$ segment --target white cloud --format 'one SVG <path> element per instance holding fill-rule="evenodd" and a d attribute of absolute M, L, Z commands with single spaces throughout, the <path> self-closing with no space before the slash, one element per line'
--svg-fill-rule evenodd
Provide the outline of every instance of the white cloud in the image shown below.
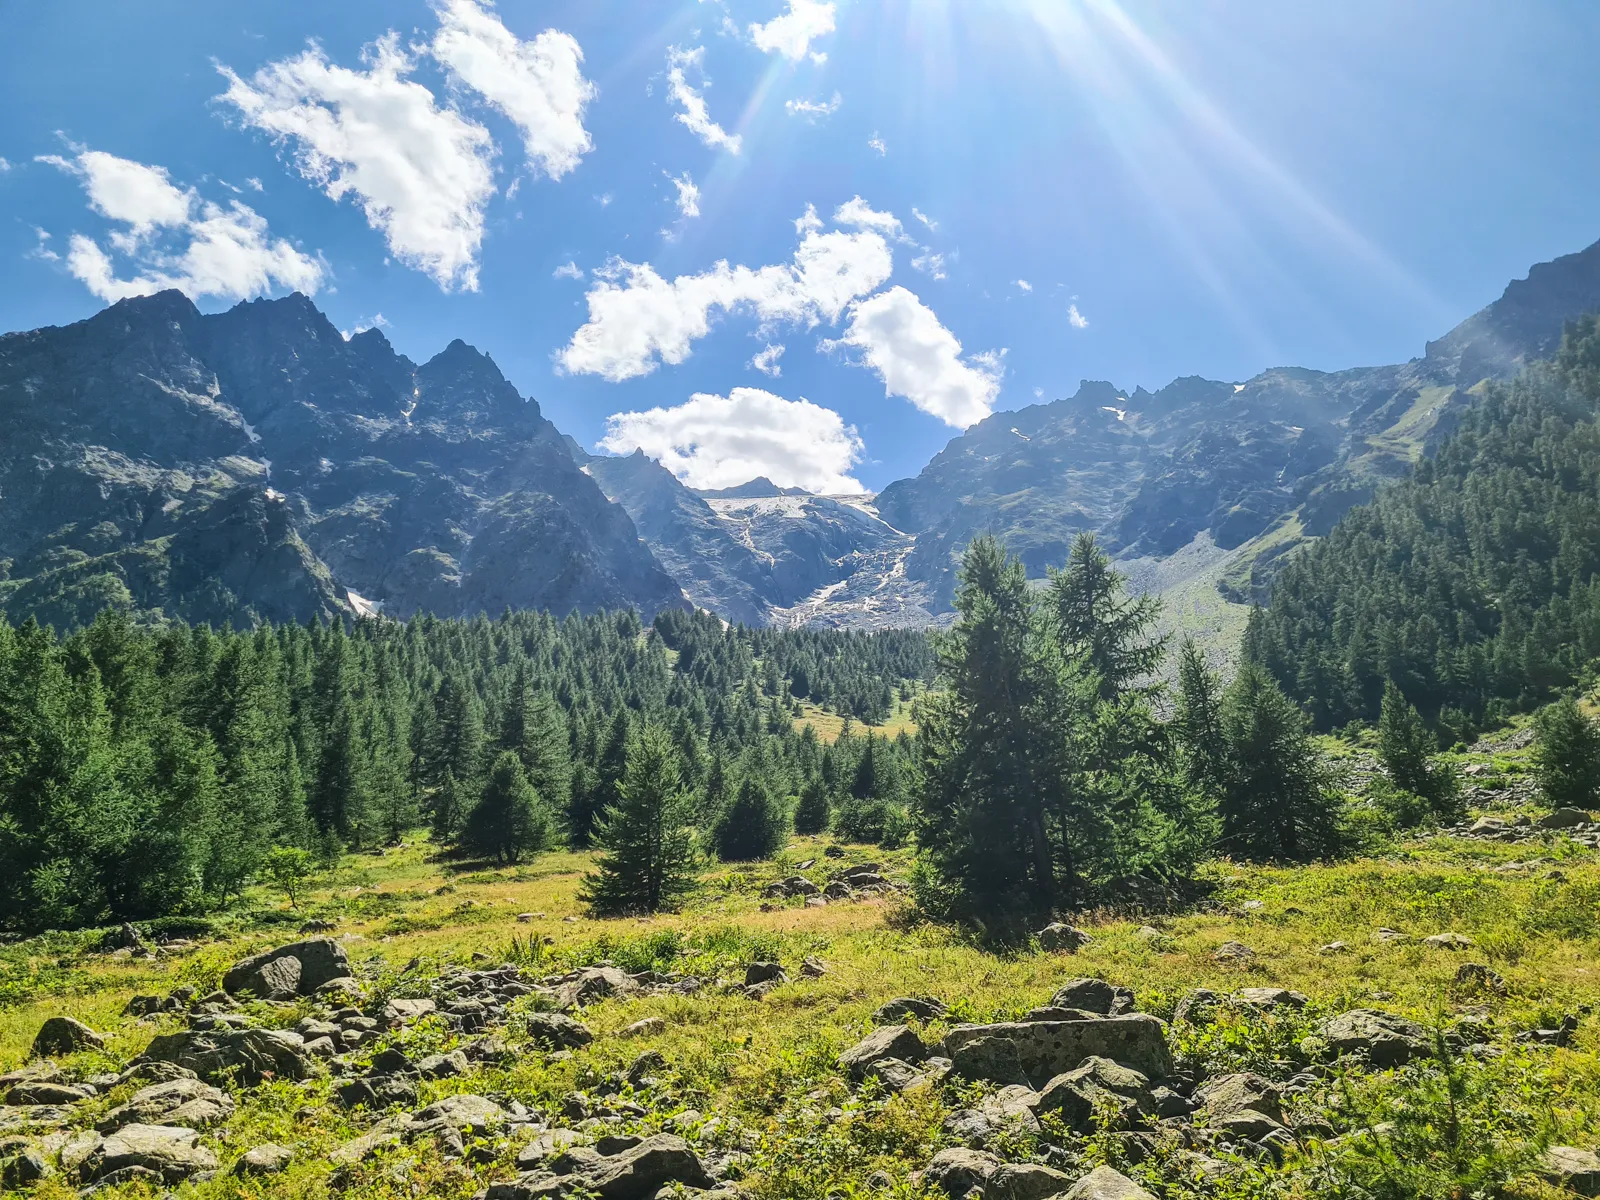
<path fill-rule="evenodd" d="M 1089 323 L 1087 319 L 1081 314 L 1076 304 L 1069 304 L 1068 315 L 1068 321 L 1070 326 L 1076 329 L 1083 329 L 1088 327 Z"/>
<path fill-rule="evenodd" d="M 765 24 L 751 24 L 749 31 L 753 43 L 765 52 L 779 54 L 791 60 L 797 61 L 807 56 L 812 41 L 835 31 L 835 4 L 824 0 L 789 0 L 786 11 Z M 826 56 L 813 53 L 813 60 L 821 62 Z"/>
<path fill-rule="evenodd" d="M 608 418 L 606 435 L 599 448 L 622 455 L 638 450 L 656 459 L 692 488 L 732 487 L 763 475 L 779 486 L 796 486 L 823 493 L 852 494 L 866 490 L 848 473 L 864 454 L 864 446 L 854 426 L 847 426 L 836 412 L 805 400 L 791 401 L 760 389 L 735 387 L 727 397 L 700 393 L 681 406 L 615 414 Z"/>
<path fill-rule="evenodd" d="M 264 191 L 264 186 L 261 180 L 256 177 L 247 177 L 246 184 L 250 189 L 259 193 Z"/>
<path fill-rule="evenodd" d="M 920 409 L 959 429 L 969 426 L 989 415 L 1000 389 L 1001 353 L 986 352 L 963 361 L 961 344 L 917 296 L 903 287 L 898 286 L 850 306 L 850 321 L 841 340 L 822 344 L 826 350 L 842 345 L 861 350 L 864 363 L 883 380 L 888 394 L 904 397 Z"/>
<path fill-rule="evenodd" d="M 699 202 L 701 194 L 699 187 L 695 184 L 686 170 L 681 177 L 676 177 L 666 172 L 662 172 L 674 185 L 677 192 L 676 203 L 682 217 L 686 219 L 698 217 L 700 213 Z"/>
<path fill-rule="evenodd" d="M 886 143 L 882 138 L 879 133 L 875 132 L 867 143 L 869 147 L 881 156 L 886 156 L 888 152 L 888 148 Z"/>
<path fill-rule="evenodd" d="M 11 170 L 13 165 L 8 160 L 3 157 L 0 157 L 0 173 L 1 173 Z"/>
<path fill-rule="evenodd" d="M 944 280 L 947 276 L 945 255 L 927 249 L 924 253 L 912 259 L 911 265 L 916 269 L 930 275 L 935 280 Z"/>
<path fill-rule="evenodd" d="M 721 261 L 705 272 L 664 280 L 651 265 L 611 260 L 587 295 L 589 317 L 557 359 L 566 371 L 618 381 L 651 373 L 660 363 L 677 364 L 689 357 L 693 342 L 709 334 L 713 312 L 751 311 L 764 325 L 782 322 L 810 326 L 837 322 L 851 301 L 874 292 L 892 275 L 893 255 L 883 236 L 872 230 L 821 232 L 813 211 L 796 223 L 803 236 L 792 262 L 753 269 Z"/>
<path fill-rule="evenodd" d="M 1034 289 L 1032 284 L 1025 279 L 1018 279 L 1013 282 L 1017 288 L 1024 293 L 1031 293 Z"/>
<path fill-rule="evenodd" d="M 577 167 L 583 155 L 593 150 L 593 140 L 583 124 L 584 110 L 596 94 L 596 87 L 582 75 L 583 52 L 577 41 L 566 33 L 549 28 L 528 42 L 517 39 L 492 10 L 492 0 L 436 0 L 439 26 L 430 47 L 431 52 L 459 82 L 476 91 L 521 129 L 528 159 L 552 179 L 558 179 Z"/>
<path fill-rule="evenodd" d="M 836 210 L 834 216 L 835 223 L 844 226 L 871 230 L 897 240 L 904 240 L 903 224 L 892 214 L 874 211 L 858 194 Z"/>
<path fill-rule="evenodd" d="M 815 205 L 808 203 L 805 212 L 793 222 L 798 235 L 803 236 L 810 232 L 823 230 L 824 225 L 816 211 Z"/>
<path fill-rule="evenodd" d="M 583 270 L 577 266 L 575 262 L 569 260 L 569 262 L 556 268 L 553 273 L 553 278 L 564 279 L 581 280 L 584 276 Z"/>
<path fill-rule="evenodd" d="M 731 154 L 739 155 L 743 139 L 737 134 L 730 135 L 718 124 L 711 120 L 706 102 L 702 94 L 687 82 L 686 68 L 693 67 L 700 72 L 705 86 L 710 84 L 704 75 L 704 46 L 685 51 L 675 46 L 668 50 L 668 83 L 669 99 L 684 110 L 675 117 L 709 147 L 724 149 Z"/>
<path fill-rule="evenodd" d="M 748 365 L 752 368 L 773 378 L 780 377 L 782 372 L 781 366 L 778 361 L 786 351 L 786 347 L 781 344 L 767 344 L 764 349 L 753 356 Z"/>
<path fill-rule="evenodd" d="M 803 116 L 813 123 L 838 111 L 842 104 L 842 95 L 836 90 L 831 100 L 824 102 L 796 99 L 791 99 L 785 102 L 786 111 L 792 116 Z"/>
<path fill-rule="evenodd" d="M 49 262 L 59 261 L 61 256 L 50 248 L 51 232 L 37 226 L 33 228 L 36 236 L 36 244 L 33 250 L 28 252 L 23 256 Z"/>
<path fill-rule="evenodd" d="M 76 146 L 74 157 L 46 156 L 42 160 L 79 176 L 94 211 L 124 227 L 108 235 L 112 250 L 130 260 L 135 272 L 131 278 L 120 277 L 110 253 L 91 237 L 76 233 L 69 239 L 66 268 L 98 297 L 109 302 L 177 287 L 192 297 L 213 296 L 237 300 L 283 288 L 315 294 L 325 280 L 325 266 L 283 239 L 270 240 L 266 220 L 236 199 L 224 208 L 172 183 L 165 169 Z M 54 259 L 56 254 L 44 246 L 48 235 L 42 231 L 36 257 Z"/>
<path fill-rule="evenodd" d="M 295 146 L 298 171 L 336 200 L 354 194 L 371 226 L 382 232 L 395 258 L 430 275 L 443 289 L 477 289 L 485 207 L 495 191 L 492 166 L 494 146 L 487 129 L 450 108 L 439 106 L 430 90 L 407 77 L 416 65 L 391 32 L 364 51 L 365 72 L 334 65 L 315 44 L 297 57 L 269 64 L 247 80 L 225 67 L 218 68 L 230 85 L 221 98 L 236 108 L 246 123 Z"/>
<path fill-rule="evenodd" d="M 926 215 L 913 206 L 912 213 L 914 217 L 932 232 L 937 232 L 939 228 L 939 222 Z"/>

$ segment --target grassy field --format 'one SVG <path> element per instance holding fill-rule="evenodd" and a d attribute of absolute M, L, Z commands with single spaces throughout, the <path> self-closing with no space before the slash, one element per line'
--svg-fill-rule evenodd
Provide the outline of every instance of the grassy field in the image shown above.
<path fill-rule="evenodd" d="M 576 897 L 588 856 L 555 852 L 521 868 L 465 870 L 437 860 L 420 839 L 382 854 L 346 857 L 291 914 L 280 897 L 261 891 L 193 946 L 149 962 L 95 952 L 91 935 L 52 935 L 0 949 L 0 1070 L 20 1066 L 43 1019 L 69 1013 L 108 1035 L 108 1048 L 70 1061 L 85 1073 L 117 1069 L 176 1019 L 137 1021 L 121 1013 L 131 995 L 215 985 L 228 964 L 248 952 L 291 940 L 301 917 L 328 918 L 374 994 L 404 993 L 403 979 L 428 979 L 449 964 L 517 963 L 539 975 L 593 963 L 690 973 L 715 981 L 698 995 L 602 1001 L 581 1013 L 596 1041 L 571 1055 L 522 1049 L 508 1063 L 422 1085 L 421 1102 L 463 1090 L 518 1100 L 558 1124 L 565 1099 L 653 1049 L 669 1064 L 664 1087 L 641 1097 L 629 1129 L 693 1128 L 700 1148 L 736 1154 L 743 1185 L 763 1200 L 924 1196 L 912 1177 L 948 1139 L 942 1120 L 973 1097 L 966 1084 L 890 1095 L 872 1086 L 854 1093 L 834 1065 L 839 1052 L 870 1031 L 872 1010 L 894 996 L 937 996 L 963 1021 L 1010 1019 L 1043 1002 L 1069 977 L 1098 976 L 1133 989 L 1140 1009 L 1168 1019 L 1186 990 L 1278 986 L 1305 993 L 1309 1007 L 1268 1017 L 1232 1011 L 1212 1027 L 1173 1026 L 1178 1065 L 1199 1071 L 1256 1070 L 1279 1075 L 1305 1059 L 1303 1039 L 1330 1013 L 1375 1006 L 1441 1029 L 1465 1016 L 1488 1023 L 1501 1056 L 1468 1064 L 1458 1117 L 1482 1143 L 1548 1137 L 1591 1148 L 1600 1138 L 1600 1039 L 1588 1014 L 1600 996 L 1600 867 L 1593 853 L 1553 833 L 1531 846 L 1435 837 L 1392 847 L 1377 857 L 1324 866 L 1273 868 L 1218 862 L 1207 870 L 1211 899 L 1194 911 L 1166 915 L 1102 912 L 1077 919 L 1094 939 L 1074 956 L 1027 949 L 993 954 L 949 929 L 916 922 L 903 899 L 891 896 L 813 907 L 763 901 L 761 889 L 809 861 L 813 880 L 846 863 L 881 862 L 891 877 L 906 878 L 911 855 L 856 846 L 827 858 L 823 839 L 796 839 L 777 862 L 713 869 L 685 912 L 637 920 L 591 920 Z M 394 1196 L 468 1197 L 513 1172 L 514 1146 L 492 1139 L 463 1161 L 448 1160 L 424 1140 L 339 1174 L 326 1156 L 377 1118 L 335 1106 L 326 1079 L 241 1090 L 238 1114 L 207 1137 L 225 1166 L 214 1181 L 184 1185 L 182 1196 Z M 1425 1080 L 1400 1071 L 1348 1081 L 1317 1110 L 1357 1124 L 1422 1106 Z M 1204 1195 L 1358 1195 L 1329 1184 L 1315 1158 L 1290 1157 L 1286 1168 L 1245 1160 Z M 1163 1171 L 1163 1149 L 1136 1165 L 1118 1137 L 1096 1135 L 1072 1145 L 1080 1163 L 1116 1163 L 1170 1199 L 1198 1194 Z M 231 1159 L 268 1140 L 296 1149 L 289 1172 L 253 1182 L 226 1176 Z M 746 963 L 776 957 L 791 978 L 758 1002 L 739 991 Z M 1486 963 L 1505 978 L 1505 994 L 1461 995 L 1452 984 L 1463 960 Z M 453 1035 L 430 1019 L 380 1041 L 420 1054 L 450 1047 Z M 1519 1046 L 1517 1032 L 1556 1026 L 1567 1015 L 1584 1017 L 1567 1048 Z M 1442 931 L 1468 935 L 1476 945 L 1462 952 L 1428 948 L 1419 939 Z M 89 1126 L 122 1092 L 83 1103 L 73 1122 Z M 265 1023 L 292 1024 L 306 1009 L 256 1005 Z M 1233 940 L 1255 951 L 1242 965 L 1217 961 L 1215 950 Z M 662 1018 L 659 1033 L 623 1039 L 618 1033 L 646 1017 Z M 28 1194 L 55 1200 L 74 1194 L 63 1181 L 46 1181 Z M 1553 1195 L 1530 1176 L 1499 1195 Z M 1017 1159 L 1044 1153 L 1026 1138 L 1006 1148 Z M 806 956 L 826 964 L 820 980 L 799 977 Z M 1380 927 L 1412 935 L 1407 942 L 1375 942 Z M 1497 756 L 1497 771 L 1519 766 L 1516 753 Z"/>

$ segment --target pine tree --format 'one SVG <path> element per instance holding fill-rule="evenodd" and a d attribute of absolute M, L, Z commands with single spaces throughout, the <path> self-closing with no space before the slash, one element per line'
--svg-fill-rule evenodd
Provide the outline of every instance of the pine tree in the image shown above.
<path fill-rule="evenodd" d="M 820 775 L 807 781 L 801 791 L 794 815 L 794 825 L 797 833 L 811 835 L 823 833 L 829 828 L 831 820 L 831 810 L 828 787 Z"/>
<path fill-rule="evenodd" d="M 1308 861 L 1335 853 L 1340 846 L 1342 815 L 1339 801 L 1330 788 L 1325 765 L 1309 738 L 1306 715 L 1283 694 L 1269 674 L 1254 664 L 1245 664 L 1225 693 L 1222 705 L 1222 725 L 1233 767 L 1220 808 L 1223 850 L 1238 857 L 1259 860 Z"/>
<path fill-rule="evenodd" d="M 1437 741 L 1414 706 L 1409 703 L 1391 679 L 1385 684 L 1378 729 L 1380 758 L 1393 784 L 1403 791 L 1419 798 L 1437 815 L 1451 815 L 1457 806 L 1459 783 L 1452 769 L 1436 757 Z"/>
<path fill-rule="evenodd" d="M 502 864 L 514 864 L 524 857 L 548 849 L 552 839 L 553 820 L 550 810 L 528 781 L 521 761 L 516 754 L 504 750 L 496 759 L 483 794 L 465 822 L 461 838 L 464 847 L 476 853 L 495 856 Z"/>
<path fill-rule="evenodd" d="M 1227 743 L 1223 725 L 1221 688 L 1217 678 L 1207 665 L 1203 654 L 1192 638 L 1185 638 L 1180 649 L 1178 702 L 1175 717 L 1175 730 L 1182 747 L 1185 772 L 1191 787 L 1214 804 L 1226 792 L 1234 764 Z"/>
<path fill-rule="evenodd" d="M 1126 597 L 1123 580 L 1090 533 L 1080 533 L 1072 545 L 1068 567 L 1051 575 L 1048 601 L 1058 641 L 1068 655 L 1081 655 L 1087 669 L 1098 679 L 1101 698 L 1109 701 L 1145 685 L 1165 658 L 1164 640 L 1151 634 L 1161 612 L 1158 598 L 1148 595 Z"/>
<path fill-rule="evenodd" d="M 696 861 L 690 827 L 692 800 L 682 785 L 680 767 L 668 732 L 649 722 L 630 740 L 625 756 L 625 769 L 616 803 L 606 810 L 596 828 L 596 840 L 606 850 L 595 871 L 585 878 L 580 897 L 596 912 L 607 916 L 674 908 L 692 891 L 696 881 Z"/>
<path fill-rule="evenodd" d="M 712 832 L 718 857 L 725 861 L 744 862 L 770 859 L 784 846 L 788 831 L 788 818 L 783 806 L 776 800 L 765 782 L 752 773 L 746 772 L 733 801 L 723 809 Z"/>
<path fill-rule="evenodd" d="M 461 829 L 467 816 L 468 806 L 463 795 L 464 789 L 457 781 L 452 770 L 447 767 L 443 781 L 434 796 L 431 818 L 431 830 L 433 838 L 440 842 L 452 842 Z"/>
<path fill-rule="evenodd" d="M 1034 627 L 1030 593 L 1021 562 L 1006 556 L 994 537 L 977 538 L 966 551 L 955 599 L 958 621 L 937 644 L 943 688 L 927 697 L 921 711 L 923 781 L 916 812 L 917 835 L 931 873 L 923 878 L 922 899 L 931 908 L 969 915 L 1050 911 L 1055 903 L 1055 860 L 1047 823 L 1045 788 L 1039 774 L 1040 732 L 1033 721 L 1037 687 L 1033 661 Z"/>
<path fill-rule="evenodd" d="M 630 743 L 630 724 L 627 709 L 619 708 L 612 720 L 600 749 L 593 786 L 580 795 L 575 791 L 568 812 L 567 830 L 569 843 L 575 848 L 587 847 L 593 838 L 595 828 L 602 814 L 620 804 L 622 784 L 627 765 Z"/>
<path fill-rule="evenodd" d="M 1536 738 L 1534 753 L 1535 772 L 1542 792 L 1551 807 L 1573 807 L 1586 810 L 1594 808 L 1600 792 L 1600 724 L 1585 714 L 1573 699 L 1565 698 L 1537 712 L 1534 723 Z"/>

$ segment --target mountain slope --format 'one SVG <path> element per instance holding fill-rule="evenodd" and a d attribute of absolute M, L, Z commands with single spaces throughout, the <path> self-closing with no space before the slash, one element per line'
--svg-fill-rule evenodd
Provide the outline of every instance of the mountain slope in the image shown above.
<path fill-rule="evenodd" d="M 1369 499 L 1376 483 L 1401 476 L 1449 427 L 1483 380 L 1508 378 L 1559 343 L 1563 323 L 1600 306 L 1600 242 L 1582 252 L 1540 265 L 1410 363 L 1329 373 L 1295 368 L 1271 369 L 1240 385 L 1185 378 L 1153 393 L 1085 382 L 1070 399 L 994 415 L 952 440 L 919 476 L 891 484 L 877 499 L 883 518 L 918 539 L 905 567 L 911 579 L 928 582 L 941 604 L 949 603 L 959 551 L 979 532 L 997 532 L 1036 576 L 1061 563 L 1074 533 L 1091 530 L 1121 557 L 1167 557 L 1204 534 L 1218 547 L 1232 551 L 1266 536 L 1271 553 L 1253 573 L 1249 562 L 1239 574 L 1241 594 L 1263 595 L 1273 567 L 1302 535 L 1323 535 L 1351 506 Z M 1291 539 L 1273 533 L 1297 517 L 1301 528 Z"/>
<path fill-rule="evenodd" d="M 81 323 L 0 337 L 0 602 L 7 611 L 70 626 L 107 603 L 198 622 L 300 621 L 351 609 L 350 591 L 397 615 L 495 613 L 508 606 L 570 611 L 632 604 L 650 612 L 684 603 L 680 590 L 639 541 L 631 521 L 572 461 L 556 429 L 506 381 L 490 359 L 458 341 L 420 367 L 401 357 L 375 329 L 347 341 L 304 296 L 242 304 L 226 313 L 204 317 L 180 292 L 121 302 Z"/>

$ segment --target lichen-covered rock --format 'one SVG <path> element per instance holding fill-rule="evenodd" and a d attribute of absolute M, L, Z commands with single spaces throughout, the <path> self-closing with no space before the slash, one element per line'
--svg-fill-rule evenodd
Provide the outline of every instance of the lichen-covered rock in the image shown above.
<path fill-rule="evenodd" d="M 31 1056 L 37 1058 L 68 1055 L 87 1049 L 100 1049 L 104 1047 L 104 1037 L 84 1024 L 71 1017 L 57 1016 L 45 1020 L 32 1043 Z"/>
<path fill-rule="evenodd" d="M 1103 980 L 1088 978 L 1078 978 L 1068 982 L 1058 989 L 1049 1002 L 1051 1007 L 1083 1010 L 1101 1016 L 1119 1015 L 1132 1010 L 1133 994 L 1129 989 L 1113 985 Z"/>
<path fill-rule="evenodd" d="M 197 1079 L 180 1078 L 172 1081 L 154 1084 L 139 1090 L 124 1104 L 113 1109 L 102 1118 L 96 1127 L 103 1133 L 111 1133 L 129 1124 L 172 1125 L 200 1129 L 228 1120 L 235 1110 L 235 1103 L 226 1093 Z"/>
<path fill-rule="evenodd" d="M 868 1067 L 875 1062 L 891 1058 L 913 1063 L 922 1061 L 928 1053 L 920 1037 L 905 1024 L 882 1027 L 840 1055 L 839 1066 L 852 1078 L 858 1080 L 863 1077 Z"/>
<path fill-rule="evenodd" d="M 919 1176 L 924 1187 L 941 1191 L 952 1200 L 963 1200 L 974 1191 L 983 1192 L 991 1178 L 1004 1164 L 991 1153 L 959 1147 L 938 1151 Z"/>
<path fill-rule="evenodd" d="M 1353 1053 L 1365 1054 L 1374 1066 L 1382 1068 L 1400 1065 L 1428 1051 L 1428 1040 L 1425 1030 L 1414 1022 L 1380 1010 L 1358 1009 L 1340 1014 L 1325 1022 L 1319 1029 L 1320 1036 L 1334 1056 Z"/>
<path fill-rule="evenodd" d="M 1150 1192 L 1110 1167 L 1100 1166 L 1079 1180 L 1063 1194 L 1063 1200 L 1157 1200 Z"/>
<path fill-rule="evenodd" d="M 156 1036 L 144 1053 L 147 1058 L 173 1063 L 192 1071 L 207 1082 L 220 1085 L 234 1079 L 247 1086 L 255 1086 L 268 1077 L 300 1080 L 312 1077 L 318 1070 L 315 1059 L 306 1051 L 304 1040 L 293 1031 L 274 1029 L 215 1030 L 178 1032 Z"/>
<path fill-rule="evenodd" d="M 902 1024 L 910 1016 L 922 1021 L 930 1021 L 944 1017 L 948 1010 L 941 1000 L 930 997 L 899 997 L 888 1002 L 878 1008 L 873 1015 L 873 1024 L 882 1025 Z"/>
<path fill-rule="evenodd" d="M 499 1105 L 483 1096 L 474 1094 L 458 1094 L 443 1098 L 412 1114 L 410 1125 L 411 1131 L 441 1125 L 472 1136 L 481 1136 L 503 1124 L 507 1118 L 505 1110 Z"/>
<path fill-rule="evenodd" d="M 1537 1170 L 1541 1178 L 1556 1186 L 1585 1197 L 1600 1197 L 1600 1155 L 1593 1151 L 1569 1146 L 1555 1146 L 1549 1148 L 1540 1159 Z"/>
<path fill-rule="evenodd" d="M 1036 934 L 1042 949 L 1048 952 L 1059 952 L 1074 953 L 1093 939 L 1086 932 L 1060 922 L 1055 922 L 1042 929 Z"/>
<path fill-rule="evenodd" d="M 585 1025 L 573 1018 L 560 1013 L 532 1013 L 525 1017 L 525 1028 L 529 1039 L 548 1050 L 562 1050 L 577 1049 L 587 1045 L 593 1041 L 593 1034 Z"/>
<path fill-rule="evenodd" d="M 682 1138 L 660 1133 L 612 1156 L 567 1154 L 574 1169 L 565 1176 L 539 1171 L 509 1182 L 490 1184 L 486 1200 L 543 1200 L 582 1194 L 596 1197 L 600 1200 L 651 1200 L 662 1188 L 674 1183 L 701 1190 L 713 1187 L 713 1182 L 705 1167 Z"/>
<path fill-rule="evenodd" d="M 1081 1133 L 1091 1132 L 1106 1113 L 1113 1113 L 1115 1127 L 1129 1127 L 1142 1115 L 1148 1115 L 1153 1107 L 1149 1078 L 1141 1073 L 1100 1056 L 1091 1056 L 1074 1069 L 1055 1076 L 1040 1092 L 1034 1111 L 1040 1113 L 1055 1112 L 1069 1128 Z"/>
<path fill-rule="evenodd" d="M 986 1079 L 1001 1083 L 1026 1083 L 1037 1088 L 1080 1064 L 1087 1058 L 1098 1055 L 1155 1079 L 1171 1075 L 1172 1062 L 1165 1038 L 1165 1023 L 1145 1013 L 1081 1021 L 1029 1022 L 959 1026 L 947 1033 L 944 1044 L 955 1074 L 974 1079 Z"/>
<path fill-rule="evenodd" d="M 155 1173 L 168 1183 L 176 1183 L 198 1172 L 215 1170 L 219 1164 L 215 1154 L 199 1143 L 199 1134 L 194 1130 L 181 1127 L 129 1124 L 105 1139 L 82 1166 L 85 1178 L 98 1181 L 126 1168 L 139 1168 Z"/>
<path fill-rule="evenodd" d="M 568 1009 L 609 998 L 618 998 L 633 995 L 639 991 L 639 984 L 621 970 L 613 967 L 591 967 L 578 972 L 575 977 L 560 986 L 557 991 L 557 1006 L 562 1009 Z"/>
<path fill-rule="evenodd" d="M 1043 1200 L 1061 1195 L 1072 1185 L 1072 1177 L 1059 1170 L 1036 1163 L 1003 1164 L 993 1172 L 983 1190 L 984 1200 Z"/>
<path fill-rule="evenodd" d="M 234 1167 L 234 1173 L 243 1176 L 260 1176 L 278 1174 L 286 1170 L 293 1160 L 294 1152 L 291 1148 L 271 1143 L 267 1143 L 253 1148 L 241 1157 Z"/>
<path fill-rule="evenodd" d="M 269 965 L 281 959 L 296 959 L 300 967 L 289 995 L 309 995 L 329 981 L 351 976 L 351 969 L 347 954 L 338 942 L 326 937 L 310 939 L 275 948 L 239 961 L 224 976 L 222 989 L 231 994 L 251 991 L 265 999 L 265 994 L 258 988 L 278 988 L 289 976 L 291 968 L 274 969 Z M 275 970 L 277 974 L 263 974 Z"/>

